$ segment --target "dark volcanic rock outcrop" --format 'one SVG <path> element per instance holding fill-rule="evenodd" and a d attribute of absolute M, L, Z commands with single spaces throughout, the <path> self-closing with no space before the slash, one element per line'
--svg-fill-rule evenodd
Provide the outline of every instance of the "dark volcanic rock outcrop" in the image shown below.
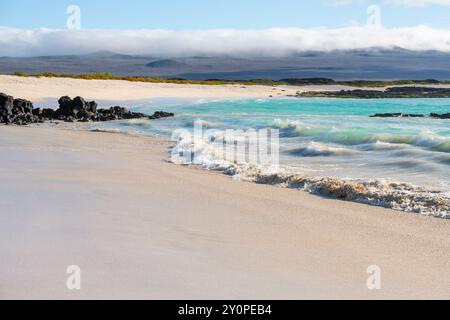
<path fill-rule="evenodd" d="M 118 106 L 114 106 L 116 107 L 112 107 L 109 109 L 102 109 L 98 110 L 98 112 L 94 120 L 95 121 L 109 121 L 113 120 L 132 119 L 151 118 L 151 116 L 146 115 L 142 113 L 138 113 L 132 112 L 128 110 L 125 108 Z M 173 116 L 173 114 L 170 115 Z"/>
<path fill-rule="evenodd" d="M 431 118 L 446 119 L 450 119 L 450 113 L 442 114 L 431 113 L 430 116 Z"/>
<path fill-rule="evenodd" d="M 7 94 L 0 93 L 0 123 L 22 125 L 41 122 L 40 117 L 33 114 L 33 105 L 30 101 L 22 99 L 15 99 L 11 96 L 5 95 Z"/>
<path fill-rule="evenodd" d="M 14 101 L 13 97 L 2 93 L 0 93 L 0 115 L 5 116 L 3 115 L 8 115 L 12 114 L 13 106 L 13 101 Z"/>
<path fill-rule="evenodd" d="M 377 117 L 384 118 L 399 117 L 403 115 L 400 113 L 384 113 L 382 114 L 377 114 L 369 116 L 371 117 Z"/>
<path fill-rule="evenodd" d="M 394 113 L 384 113 L 380 114 L 376 114 L 369 117 L 389 118 L 397 117 L 416 118 L 421 118 L 426 117 L 422 114 L 412 114 Z"/>
<path fill-rule="evenodd" d="M 370 117 L 375 118 L 394 118 L 398 117 L 413 118 L 423 118 L 426 116 L 422 114 L 413 114 L 393 113 L 382 113 L 380 114 L 375 114 L 370 116 Z M 435 113 L 431 113 L 428 118 L 443 119 L 450 119 L 450 113 L 440 114 Z"/>
<path fill-rule="evenodd" d="M 161 111 L 150 116 L 142 113 L 138 113 L 130 111 L 125 108 L 118 106 L 112 107 L 108 109 L 98 109 L 97 103 L 93 101 L 89 102 L 80 96 L 73 99 L 67 96 L 61 97 L 58 101 L 60 107 L 56 110 L 48 108 L 44 109 L 34 108 L 32 102 L 24 99 L 16 99 L 0 92 L 0 123 L 8 124 L 23 125 L 34 123 L 41 123 L 47 121 L 56 120 L 70 122 L 106 121 L 130 119 L 160 119 L 174 116 L 174 114 Z"/>
<path fill-rule="evenodd" d="M 334 91 L 315 91 L 300 93 L 297 94 L 298 97 L 321 97 L 344 98 L 371 99 L 401 98 L 450 98 L 450 88 L 430 87 L 418 87 L 405 86 L 401 87 L 390 87 L 385 90 L 366 90 L 362 89 Z"/>
<path fill-rule="evenodd" d="M 69 96 L 65 96 L 58 99 L 59 107 L 59 111 L 62 116 L 68 117 L 81 118 L 79 119 L 89 118 L 93 116 L 97 113 L 97 105 L 94 101 L 90 102 L 85 101 L 82 97 L 77 97 L 72 100 Z"/>

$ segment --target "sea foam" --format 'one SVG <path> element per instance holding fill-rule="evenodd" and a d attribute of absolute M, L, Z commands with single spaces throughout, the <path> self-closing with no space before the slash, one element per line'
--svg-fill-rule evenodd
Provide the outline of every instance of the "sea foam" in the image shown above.
<path fill-rule="evenodd" d="M 357 152 L 353 149 L 338 147 L 333 147 L 329 146 L 316 142 L 310 142 L 306 147 L 294 149 L 289 151 L 289 154 L 294 155 L 298 155 L 306 157 L 327 156 L 342 156 L 354 154 Z"/>
<path fill-rule="evenodd" d="M 334 143 L 349 146 L 358 146 L 368 144 L 378 144 L 373 147 L 382 149 L 384 147 L 394 148 L 399 145 L 409 145 L 417 147 L 421 147 L 436 151 L 450 153 L 450 138 L 441 136 L 432 131 L 423 131 L 416 134 L 405 134 L 377 132 L 366 132 L 360 128 L 348 127 L 340 127 L 334 126 L 330 127 L 317 125 L 310 125 L 299 121 L 276 119 L 274 122 L 274 127 L 280 129 L 282 137 L 305 137 L 312 138 L 323 143 Z"/>
<path fill-rule="evenodd" d="M 172 161 L 179 164 L 191 164 L 207 170 L 219 171 L 235 179 L 286 188 L 303 190 L 311 193 L 336 199 L 350 201 L 388 208 L 396 210 L 450 219 L 450 198 L 448 193 L 415 186 L 405 183 L 389 182 L 378 180 L 344 179 L 328 177 L 310 177 L 299 174 L 291 174 L 282 169 L 274 171 L 273 168 L 258 165 L 240 164 L 214 157 L 214 146 L 210 143 L 203 142 L 194 146 L 190 143 L 191 139 L 184 140 L 182 136 L 174 149 L 174 154 L 181 154 L 187 151 L 191 152 L 195 151 L 198 158 L 194 158 L 192 162 Z M 331 151 L 316 144 L 307 152 L 318 153 L 316 152 L 326 153 Z"/>

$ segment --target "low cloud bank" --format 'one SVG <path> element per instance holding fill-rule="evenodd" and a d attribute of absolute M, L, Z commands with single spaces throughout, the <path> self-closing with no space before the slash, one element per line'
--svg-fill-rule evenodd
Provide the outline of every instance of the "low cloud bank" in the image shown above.
<path fill-rule="evenodd" d="M 170 57 L 203 56 L 245 56 L 274 57 L 287 56 L 298 52 L 364 49 L 376 47 L 388 49 L 398 47 L 415 51 L 434 50 L 446 52 L 450 52 L 450 30 L 444 29 L 436 29 L 424 26 L 405 28 L 375 28 L 354 26 L 342 28 L 313 28 L 309 29 L 291 28 L 277 28 L 261 30 L 235 30 L 234 29 L 189 31 L 147 30 L 81 30 L 75 31 L 43 29 L 29 30 L 4 27 L 0 27 L 0 56 L 26 57 L 48 55 L 85 54 L 103 50 L 127 54 L 146 55 Z"/>

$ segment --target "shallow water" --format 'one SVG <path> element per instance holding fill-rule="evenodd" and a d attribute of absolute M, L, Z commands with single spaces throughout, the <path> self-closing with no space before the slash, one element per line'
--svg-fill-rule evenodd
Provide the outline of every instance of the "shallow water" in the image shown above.
<path fill-rule="evenodd" d="M 395 112 L 428 114 L 432 112 L 441 113 L 450 112 L 450 99 L 391 99 L 387 100 L 319 99 L 302 99 L 288 98 L 284 99 L 212 101 L 198 101 L 194 103 L 179 103 L 167 105 L 162 102 L 143 102 L 133 110 L 148 113 L 162 109 L 177 113 L 175 118 L 156 121 L 133 120 L 89 125 L 98 129 L 153 134 L 169 137 L 174 130 L 181 128 L 192 129 L 195 120 L 201 120 L 205 128 L 225 129 L 274 128 L 280 129 L 280 163 L 286 174 L 294 174 L 311 179 L 331 178 L 405 183 L 435 191 L 439 191 L 446 196 L 450 194 L 450 120 L 443 120 L 424 118 L 370 118 L 369 114 Z"/>

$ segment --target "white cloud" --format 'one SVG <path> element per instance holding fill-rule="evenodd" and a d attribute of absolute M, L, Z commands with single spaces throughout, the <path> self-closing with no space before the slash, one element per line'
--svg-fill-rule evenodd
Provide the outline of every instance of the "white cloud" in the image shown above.
<path fill-rule="evenodd" d="M 450 52 L 450 30 L 444 29 L 435 29 L 424 26 L 420 26 L 408 28 L 371 28 L 354 26 L 339 28 L 312 28 L 308 29 L 290 28 L 279 28 L 260 30 L 235 30 L 231 29 L 221 30 L 187 31 L 147 30 L 84 30 L 76 31 L 41 29 L 28 30 L 5 27 L 0 27 L 0 56 L 28 56 L 74 54 L 82 54 L 105 50 L 126 54 L 143 54 L 156 56 L 177 57 L 200 55 L 265 56 L 282 56 L 301 51 L 323 51 L 370 48 L 375 47 L 389 48 L 400 47 L 411 50 L 436 50 Z"/>

